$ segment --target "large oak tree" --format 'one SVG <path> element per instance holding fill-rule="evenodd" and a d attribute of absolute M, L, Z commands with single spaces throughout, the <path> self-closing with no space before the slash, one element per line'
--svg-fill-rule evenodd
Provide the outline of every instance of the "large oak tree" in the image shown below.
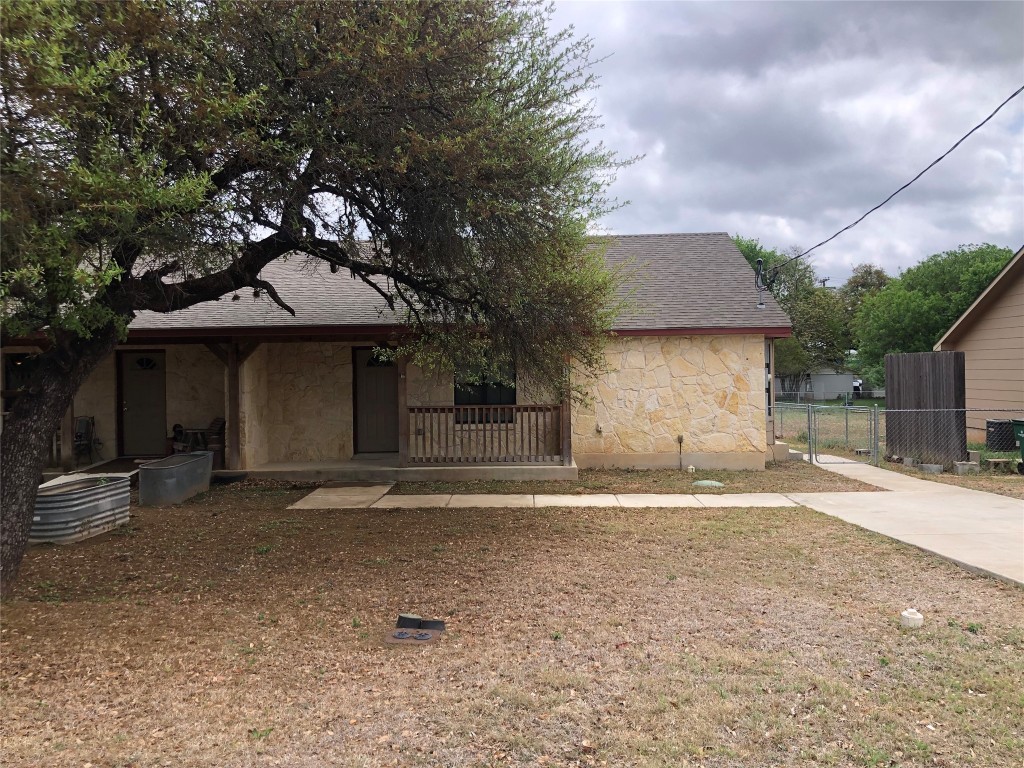
<path fill-rule="evenodd" d="M 5 421 L 2 444 L 2 582 L 9 589 L 26 546 L 36 486 L 50 439 L 81 383 L 123 338 L 136 311 L 171 312 L 245 288 L 289 311 L 288 298 L 259 276 L 269 262 L 299 252 L 367 282 L 408 319 L 416 340 L 409 351 L 440 365 L 500 370 L 514 358 L 520 372 L 554 388 L 568 386 L 567 357 L 594 369 L 611 316 L 614 279 L 586 246 L 587 226 L 610 207 L 604 191 L 618 163 L 611 153 L 585 139 L 596 120 L 591 110 L 590 42 L 550 29 L 547 9 L 510 0 L 407 3 L 148 0 L 122 3 L 24 0 L 5 3 L 2 25 L 2 303 L 4 339 L 34 339 L 42 346 L 34 378 Z"/>

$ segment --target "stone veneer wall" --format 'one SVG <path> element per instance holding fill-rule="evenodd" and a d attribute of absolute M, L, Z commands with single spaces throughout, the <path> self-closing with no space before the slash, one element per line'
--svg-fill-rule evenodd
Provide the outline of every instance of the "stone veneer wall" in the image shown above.
<path fill-rule="evenodd" d="M 206 427 L 216 418 L 226 418 L 226 366 L 202 344 L 165 346 L 166 374 L 166 412 L 167 434 L 171 435 L 173 424 L 179 424 L 189 428 Z"/>
<path fill-rule="evenodd" d="M 591 387 L 592 403 L 573 406 L 573 455 L 579 467 L 677 467 L 680 461 L 679 434 L 683 436 L 682 463 L 703 468 L 763 468 L 767 446 L 764 382 L 764 339 L 760 334 L 674 337 L 617 337 L 609 343 L 606 353 L 609 372 L 598 378 Z"/>
<path fill-rule="evenodd" d="M 262 344 L 263 358 L 257 358 L 258 350 L 243 365 L 245 384 L 241 387 L 245 414 L 242 418 L 244 432 L 243 447 L 247 466 L 265 462 L 347 460 L 353 456 L 352 361 L 352 346 L 348 344 L 319 342 Z M 260 370 L 265 371 L 265 384 L 262 379 Z"/>

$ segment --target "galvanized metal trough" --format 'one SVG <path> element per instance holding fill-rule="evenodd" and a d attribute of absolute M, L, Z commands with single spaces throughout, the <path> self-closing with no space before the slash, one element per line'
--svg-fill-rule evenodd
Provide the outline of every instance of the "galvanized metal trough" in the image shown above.
<path fill-rule="evenodd" d="M 38 488 L 33 521 L 29 539 L 30 543 L 72 543 L 103 533 L 127 522 L 129 518 L 130 484 L 129 477 L 107 476 L 94 476 Z"/>
<path fill-rule="evenodd" d="M 168 457 L 140 465 L 139 470 L 139 506 L 161 506 L 179 503 L 199 493 L 209 489 L 212 472 L 213 451 L 196 451 L 189 453 L 175 454 Z"/>

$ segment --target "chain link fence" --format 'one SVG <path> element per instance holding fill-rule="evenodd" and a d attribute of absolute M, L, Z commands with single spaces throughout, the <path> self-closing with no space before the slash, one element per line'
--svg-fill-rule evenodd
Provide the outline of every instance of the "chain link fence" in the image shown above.
<path fill-rule="evenodd" d="M 863 462 L 878 465 L 888 462 L 914 466 L 926 464 L 952 472 L 960 462 L 972 462 L 964 471 L 990 472 L 1017 471 L 1024 475 L 1024 458 L 1019 447 L 1024 430 L 1024 410 L 952 409 L 887 410 L 877 406 L 835 406 L 808 404 L 802 405 L 777 402 L 773 411 L 775 438 L 808 455 L 812 461 L 820 463 Z"/>
<path fill-rule="evenodd" d="M 796 391 L 776 390 L 775 395 L 776 402 L 780 404 L 829 404 L 854 405 L 861 401 L 868 400 L 885 400 L 885 389 L 835 389 L 827 387 L 820 391 Z"/>

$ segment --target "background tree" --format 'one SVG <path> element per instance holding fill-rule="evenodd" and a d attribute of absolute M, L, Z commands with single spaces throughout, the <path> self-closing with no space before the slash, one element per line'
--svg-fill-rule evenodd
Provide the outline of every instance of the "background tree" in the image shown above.
<path fill-rule="evenodd" d="M 861 264 L 854 267 L 850 276 L 847 280 L 839 289 L 839 295 L 842 300 L 847 317 L 852 319 L 865 299 L 881 290 L 891 279 L 884 270 L 871 264 Z"/>
<path fill-rule="evenodd" d="M 890 353 L 930 351 L 939 338 L 970 305 L 1013 256 L 1011 249 L 986 244 L 978 246 L 965 246 L 930 256 L 864 299 L 853 320 L 853 330 L 858 346 L 858 363 L 872 383 L 884 384 L 884 355 Z"/>
<path fill-rule="evenodd" d="M 499 372 L 514 358 L 519 374 L 555 388 L 568 385 L 567 355 L 586 368 L 600 366 L 604 333 L 611 323 L 614 279 L 586 246 L 587 225 L 611 207 L 604 194 L 617 161 L 584 137 L 596 122 L 586 95 L 591 86 L 589 41 L 548 30 L 549 12 L 537 4 L 502 0 L 464 0 L 431 4 L 150 0 L 126 3 L 22 0 L 5 3 L 2 18 L 2 314 L 4 339 L 34 337 L 44 345 L 33 379 L 5 421 L 0 459 L 2 494 L 0 579 L 9 590 L 26 544 L 35 492 L 47 445 L 82 381 L 113 350 L 137 311 L 171 312 L 245 288 L 291 312 L 287 299 L 259 276 L 266 264 L 289 253 L 304 254 L 367 282 L 419 332 L 406 350 L 433 364 Z"/>

